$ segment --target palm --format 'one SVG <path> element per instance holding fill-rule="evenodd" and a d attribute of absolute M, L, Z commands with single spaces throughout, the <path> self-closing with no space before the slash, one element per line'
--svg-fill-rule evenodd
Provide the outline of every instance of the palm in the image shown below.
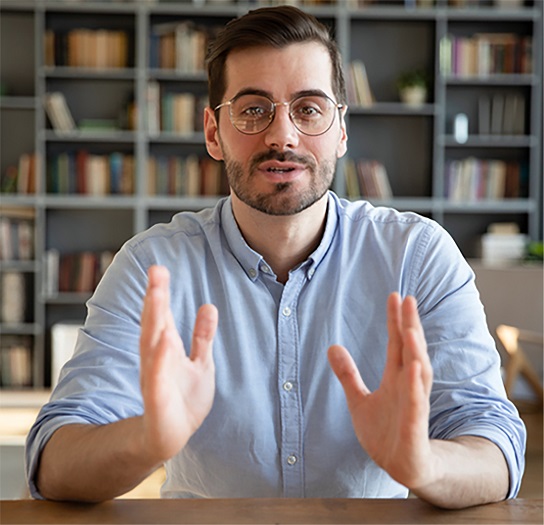
<path fill-rule="evenodd" d="M 213 360 L 211 354 L 211 346 L 217 322 L 217 311 L 209 304 L 199 310 L 193 336 L 191 355 L 187 356 L 180 337 L 174 325 L 169 305 L 168 280 L 162 271 L 151 269 L 150 274 L 150 283 L 142 316 L 141 355 L 141 385 L 144 404 L 144 439 L 152 454 L 163 461 L 175 455 L 199 427 L 211 409 L 215 388 Z"/>
<path fill-rule="evenodd" d="M 401 307 L 399 297 L 395 294 L 390 299 L 388 307 L 388 324 L 389 338 L 387 363 L 380 387 L 373 394 L 368 391 L 351 357 L 344 348 L 336 346 L 330 349 L 331 365 L 344 387 L 356 434 L 360 443 L 372 459 L 398 481 L 408 486 L 417 486 L 425 475 L 426 463 L 430 453 L 430 445 L 428 437 L 429 397 L 432 380 L 432 372 L 426 350 L 425 341 L 414 303 L 410 300 Z"/>

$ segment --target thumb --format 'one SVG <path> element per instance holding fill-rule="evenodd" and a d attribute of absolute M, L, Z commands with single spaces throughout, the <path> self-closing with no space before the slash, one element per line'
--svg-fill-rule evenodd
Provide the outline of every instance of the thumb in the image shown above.
<path fill-rule="evenodd" d="M 363 398 L 371 393 L 365 384 L 353 359 L 346 348 L 340 345 L 334 345 L 329 348 L 328 353 L 329 364 L 343 387 L 350 410 L 354 406 Z"/>

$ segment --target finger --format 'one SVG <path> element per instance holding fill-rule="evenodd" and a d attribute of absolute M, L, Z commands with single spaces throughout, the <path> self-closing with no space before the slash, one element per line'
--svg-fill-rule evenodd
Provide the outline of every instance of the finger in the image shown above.
<path fill-rule="evenodd" d="M 401 367 L 403 362 L 402 349 L 403 340 L 401 330 L 401 298 L 398 292 L 394 292 L 389 295 L 387 303 L 387 322 L 388 336 L 387 357 L 388 361 L 386 367 L 396 369 Z"/>
<path fill-rule="evenodd" d="M 145 353 L 154 349 L 160 340 L 162 331 L 164 330 L 166 317 L 165 313 L 169 311 L 169 274 L 165 267 L 153 266 L 148 271 L 149 279 L 143 306 L 141 320 L 141 327 L 140 344 L 141 350 Z"/>
<path fill-rule="evenodd" d="M 408 419 L 416 428 L 421 428 L 422 421 L 425 428 L 422 434 L 428 435 L 429 400 L 429 393 L 424 383 L 421 363 L 417 361 L 413 361 L 408 368 L 409 381 L 407 397 L 408 396 L 410 411 Z"/>
<path fill-rule="evenodd" d="M 410 328 L 405 331 L 404 345 L 407 363 L 418 363 L 420 376 L 424 388 L 427 396 L 429 395 L 432 387 L 433 374 L 432 367 L 426 348 L 426 342 L 421 340 L 421 333 L 414 328 Z"/>
<path fill-rule="evenodd" d="M 218 323 L 218 312 L 216 307 L 211 304 L 205 304 L 199 308 L 196 319 L 193 334 L 191 349 L 191 358 L 193 361 L 200 360 L 205 360 L 210 356 L 212 351 L 213 341 L 216 331 Z"/>
<path fill-rule="evenodd" d="M 414 297 L 408 295 L 402 303 L 402 319 L 404 343 L 404 358 L 406 363 L 413 362 L 418 362 L 422 384 L 427 396 L 429 395 L 432 387 L 432 367 L 427 350 L 427 345 L 423 328 L 419 315 L 417 307 L 417 303 Z"/>
<path fill-rule="evenodd" d="M 331 368 L 339 380 L 344 390 L 348 404 L 349 409 L 354 406 L 364 397 L 370 393 L 364 382 L 352 357 L 344 346 L 334 345 L 328 349 L 328 357 Z"/>

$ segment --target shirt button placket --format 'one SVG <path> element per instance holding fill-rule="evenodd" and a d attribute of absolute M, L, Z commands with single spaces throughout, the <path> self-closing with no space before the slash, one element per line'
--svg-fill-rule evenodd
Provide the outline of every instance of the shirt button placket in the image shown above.
<path fill-rule="evenodd" d="M 298 383 L 299 344 L 296 309 L 297 295 L 300 291 L 300 283 L 295 275 L 291 274 L 290 278 L 284 288 L 278 314 L 278 356 L 279 360 L 278 373 L 278 388 L 280 393 L 281 444 L 283 471 L 283 488 L 285 497 L 304 497 L 303 472 L 303 461 L 301 445 L 302 423 L 302 411 Z"/>

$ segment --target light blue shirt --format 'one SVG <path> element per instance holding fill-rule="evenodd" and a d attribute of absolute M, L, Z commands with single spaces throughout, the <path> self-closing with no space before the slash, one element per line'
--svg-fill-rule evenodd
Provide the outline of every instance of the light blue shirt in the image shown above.
<path fill-rule="evenodd" d="M 326 227 L 321 243 L 307 260 L 291 271 L 286 285 L 279 284 L 266 261 L 246 244 L 233 217 L 230 198 L 222 199 L 214 209 L 176 215 L 169 224 L 156 225 L 125 243 L 88 304 L 88 316 L 77 342 L 74 358 L 66 365 L 50 402 L 41 411 L 26 443 L 27 474 L 33 496 L 40 497 L 33 481 L 41 449 L 57 428 L 68 423 L 105 424 L 143 413 L 139 381 L 139 324 L 148 268 L 155 263 L 166 266 L 171 274 L 171 307 L 185 347 L 189 348 L 197 308 L 204 303 L 214 303 L 219 311 L 219 325 L 214 347 L 216 390 L 212 411 L 181 452 L 166 464 L 167 478 L 161 493 L 165 497 L 406 497 L 407 491 L 369 458 L 356 439 L 343 391 L 327 360 L 327 347 L 336 342 L 349 348 L 369 389 L 379 387 L 386 356 L 386 300 L 391 291 L 416 296 L 435 376 L 431 396 L 430 437 L 444 439 L 465 435 L 484 436 L 501 447 L 510 469 L 510 498 L 518 492 L 524 465 L 525 429 L 513 405 L 507 400 L 500 376 L 499 356 L 489 333 L 472 272 L 448 234 L 436 223 L 419 215 L 345 201 L 330 192 Z"/>

